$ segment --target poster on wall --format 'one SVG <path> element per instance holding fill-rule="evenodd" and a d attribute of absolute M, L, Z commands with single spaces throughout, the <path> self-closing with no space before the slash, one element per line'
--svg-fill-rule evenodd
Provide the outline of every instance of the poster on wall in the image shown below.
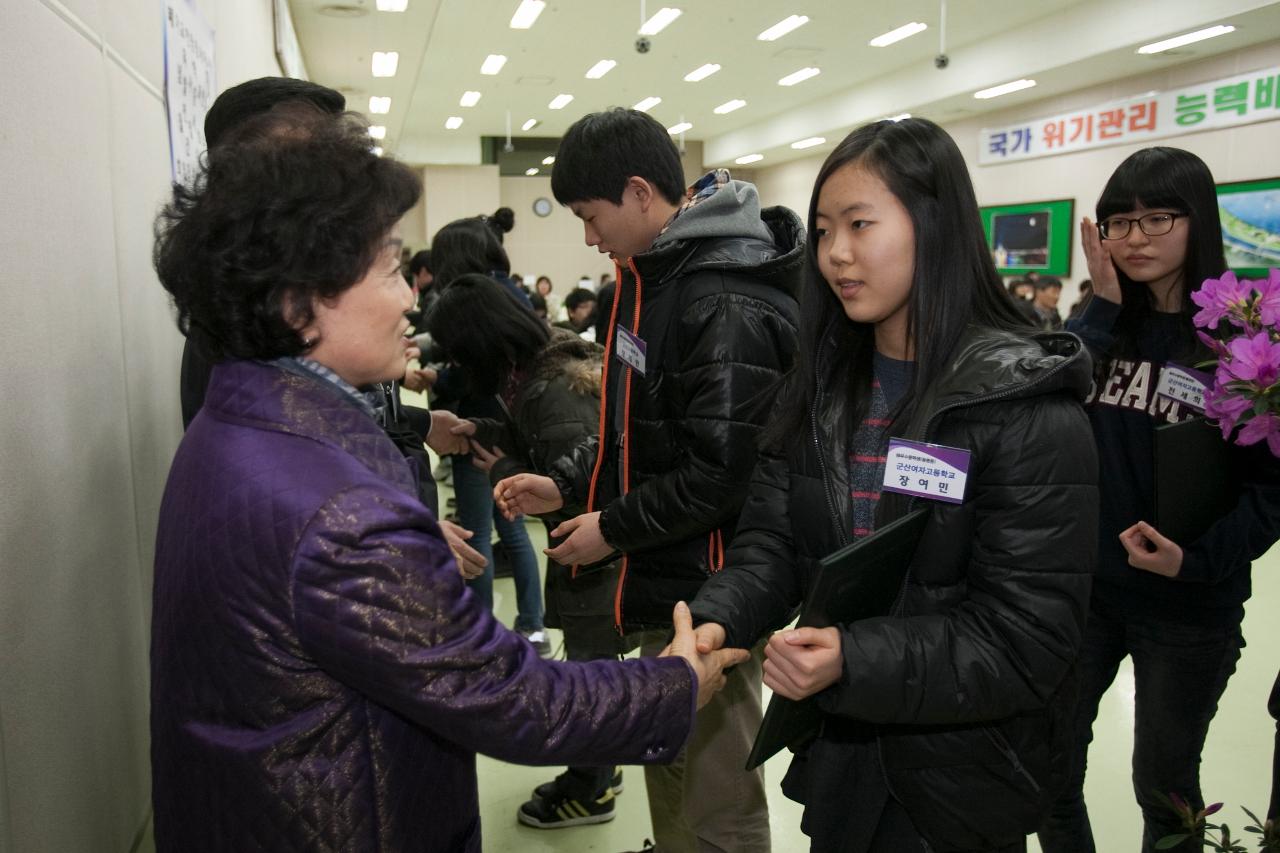
<path fill-rule="evenodd" d="M 1280 119 L 1280 66 L 1165 92 L 1154 92 L 1085 109 L 996 128 L 983 128 L 979 135 L 979 163 L 985 166 L 1112 145 L 1140 143 L 1186 133 Z"/>
<path fill-rule="evenodd" d="M 1280 178 L 1264 180 L 1239 182 L 1218 185 L 1217 191 L 1225 254 L 1228 266 L 1241 277 L 1258 278 L 1265 277 L 1269 268 L 1280 268 Z"/>
<path fill-rule="evenodd" d="M 1061 277 L 1070 276 L 1074 201 L 1062 200 L 986 207 L 980 208 L 984 230 L 996 267 L 1002 276 L 1018 275 L 1032 272 Z"/>
<path fill-rule="evenodd" d="M 170 144 L 172 181 L 182 184 L 190 184 L 198 173 L 199 159 L 206 147 L 203 131 L 203 119 L 216 94 L 216 84 L 214 60 L 214 32 L 191 0 L 165 0 L 164 56 L 165 100 Z"/>

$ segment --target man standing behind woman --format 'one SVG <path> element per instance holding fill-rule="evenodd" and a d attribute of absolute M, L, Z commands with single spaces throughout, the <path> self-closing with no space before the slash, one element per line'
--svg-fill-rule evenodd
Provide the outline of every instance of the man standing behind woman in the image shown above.
<path fill-rule="evenodd" d="M 623 561 L 614 595 L 614 629 L 632 636 L 646 657 L 657 653 L 666 642 L 672 603 L 691 596 L 723 566 L 756 455 L 756 440 L 773 400 L 771 390 L 789 367 L 796 340 L 795 290 L 802 262 L 803 227 L 794 213 L 781 207 L 761 210 L 755 186 L 730 179 L 727 170 L 710 172 L 686 191 L 678 152 L 662 125 L 639 111 L 616 109 L 580 118 L 563 137 L 551 178 L 554 196 L 584 222 L 586 244 L 614 258 L 619 276 L 608 329 L 599 433 L 554 466 L 551 477 L 522 474 L 499 483 L 495 493 L 506 511 L 545 514 L 571 503 L 585 504 L 587 512 L 561 524 L 556 533 L 569 538 L 548 553 L 561 564 L 586 566 L 621 552 Z M 660 852 L 715 850 L 751 853 L 769 850 L 769 825 L 762 773 L 742 770 L 761 719 L 760 654 L 730 674 L 727 688 L 703 714 L 681 761 L 657 773 L 646 770 L 651 820 Z M 521 808 L 522 822 L 557 826 L 556 809 L 570 796 L 562 790 L 542 791 Z"/>

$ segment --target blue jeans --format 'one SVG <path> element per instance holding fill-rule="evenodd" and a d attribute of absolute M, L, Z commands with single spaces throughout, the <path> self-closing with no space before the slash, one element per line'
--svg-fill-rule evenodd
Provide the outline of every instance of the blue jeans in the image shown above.
<path fill-rule="evenodd" d="M 510 557 L 516 589 L 518 615 L 514 627 L 517 631 L 531 632 L 543 629 L 543 604 L 541 583 L 536 557 L 522 519 L 507 521 L 496 508 L 487 474 L 471 464 L 472 456 L 451 456 L 458 523 L 474 534 L 469 544 L 488 561 L 484 574 L 467 583 L 490 610 L 493 606 L 493 584 L 494 576 L 492 542 L 492 533 L 495 528 Z"/>
<path fill-rule="evenodd" d="M 1199 781 L 1200 757 L 1210 724 L 1244 644 L 1238 625 L 1207 627 L 1159 620 L 1127 621 L 1093 603 L 1078 664 L 1080 688 L 1068 781 L 1038 833 L 1043 853 L 1093 853 L 1095 847 L 1083 794 L 1088 749 L 1100 699 L 1111 684 L 1125 655 L 1131 656 L 1135 678 L 1135 724 L 1132 775 L 1135 797 L 1143 813 L 1144 827 L 1141 850 L 1150 853 L 1161 838 L 1182 831 L 1176 814 L 1158 799 L 1155 792 L 1180 794 L 1196 810 L 1204 807 Z M 1106 851 L 1128 847 L 1123 839 L 1103 839 Z M 1188 841 L 1173 850 L 1200 851 L 1198 842 Z"/>

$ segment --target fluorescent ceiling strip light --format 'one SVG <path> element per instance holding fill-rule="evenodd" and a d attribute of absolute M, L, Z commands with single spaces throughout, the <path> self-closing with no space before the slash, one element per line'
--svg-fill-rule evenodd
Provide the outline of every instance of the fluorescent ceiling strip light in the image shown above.
<path fill-rule="evenodd" d="M 975 92 L 973 96 L 977 99 L 988 99 L 997 97 L 1014 92 L 1030 88 L 1036 86 L 1036 81 L 1026 78 Z"/>
<path fill-rule="evenodd" d="M 391 97 L 371 96 L 369 100 L 369 112 L 372 114 L 385 114 L 389 113 L 391 106 Z"/>
<path fill-rule="evenodd" d="M 398 52 L 394 51 L 384 52 L 375 51 L 372 55 L 371 69 L 373 77 L 391 77 L 396 74 L 398 63 Z"/>
<path fill-rule="evenodd" d="M 748 105 L 746 101 L 741 99 L 734 99 L 714 108 L 713 113 L 722 115 L 729 113 Z"/>
<path fill-rule="evenodd" d="M 563 93 L 556 96 L 548 105 L 551 110 L 558 110 L 563 108 L 573 101 L 574 97 L 573 95 Z"/>
<path fill-rule="evenodd" d="M 542 0 L 523 0 L 510 20 L 510 28 L 517 29 L 527 29 L 531 28 L 547 4 Z"/>
<path fill-rule="evenodd" d="M 869 45 L 877 47 L 885 47 L 924 31 L 927 29 L 927 24 L 920 22 L 912 22 L 885 33 L 870 40 Z"/>
<path fill-rule="evenodd" d="M 1178 36 L 1143 46 L 1136 51 L 1140 54 L 1153 54 L 1234 32 L 1236 28 L 1230 25 L 1220 25 Z"/>
<path fill-rule="evenodd" d="M 393 12 L 403 12 L 407 9 L 408 0 L 376 0 L 376 7 L 378 11 Z"/>
<path fill-rule="evenodd" d="M 633 108 L 634 109 L 640 112 L 647 112 L 662 102 L 661 97 L 650 96 L 635 104 Z"/>
<path fill-rule="evenodd" d="M 599 79 L 604 76 L 616 66 L 616 61 L 607 59 L 602 59 L 590 68 L 585 75 L 587 79 Z"/>
<path fill-rule="evenodd" d="M 693 126 L 690 122 L 681 122 L 668 128 L 667 127 L 667 132 L 672 135 L 676 135 L 684 133 L 692 129 Z"/>
<path fill-rule="evenodd" d="M 529 118 L 523 123 L 521 127 L 522 131 L 529 131 L 538 124 L 538 120 L 533 118 Z"/>
<path fill-rule="evenodd" d="M 898 122 L 912 117 L 911 113 L 902 113 L 897 115 L 886 117 L 886 121 Z"/>
<path fill-rule="evenodd" d="M 539 173 L 539 169 L 535 167 L 534 168 L 530 168 L 525 171 L 525 176 L 534 176 Z"/>
<path fill-rule="evenodd" d="M 501 71 L 507 60 L 507 57 L 503 55 L 488 55 L 482 64 L 480 71 L 483 74 L 492 76 L 497 74 Z"/>
<path fill-rule="evenodd" d="M 811 137 L 791 144 L 791 148 L 799 150 L 805 149 L 826 143 L 825 137 Z"/>
<path fill-rule="evenodd" d="M 809 79 L 820 74 L 820 69 L 815 67 L 807 67 L 797 71 L 778 80 L 778 85 L 785 86 L 791 86 Z"/>
<path fill-rule="evenodd" d="M 383 148 L 379 146 L 374 146 L 371 150 L 374 155 L 381 157 L 383 154 Z"/>
<path fill-rule="evenodd" d="M 543 165 L 550 165 L 554 164 L 555 160 L 555 156 L 548 156 L 541 161 Z"/>
<path fill-rule="evenodd" d="M 386 134 L 386 127 L 381 125 L 371 125 L 368 129 L 368 135 L 374 139 L 381 140 L 385 138 Z"/>
<path fill-rule="evenodd" d="M 679 8 L 663 7 L 641 26 L 638 34 L 645 35 L 656 35 L 681 15 L 683 11 Z"/>
<path fill-rule="evenodd" d="M 746 165 L 758 162 L 764 159 L 763 154 L 755 154 L 745 155 L 736 159 L 734 163 L 741 165 Z"/>
<path fill-rule="evenodd" d="M 757 35 L 757 40 L 764 41 L 774 41 L 809 22 L 808 16 L 793 14 Z"/>
<path fill-rule="evenodd" d="M 458 116 L 451 116 L 446 120 L 445 125 L 446 129 L 451 130 L 455 130 L 461 127 L 463 123 L 463 118 Z"/>
<path fill-rule="evenodd" d="M 472 107 L 476 105 L 481 98 L 481 93 L 477 91 L 467 91 L 460 97 L 459 105 L 463 107 Z"/>
<path fill-rule="evenodd" d="M 688 73 L 683 79 L 687 82 L 698 82 L 718 72 L 721 68 L 720 64 L 708 63 Z"/>

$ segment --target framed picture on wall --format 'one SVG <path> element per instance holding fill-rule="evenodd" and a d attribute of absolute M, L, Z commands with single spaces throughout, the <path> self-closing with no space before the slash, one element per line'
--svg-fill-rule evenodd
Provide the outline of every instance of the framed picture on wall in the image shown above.
<path fill-rule="evenodd" d="M 984 207 L 980 209 L 987 242 L 999 273 L 1008 276 L 1033 272 L 1060 277 L 1070 276 L 1071 266 L 1074 199 Z"/>
<path fill-rule="evenodd" d="M 1239 182 L 1217 185 L 1217 191 L 1225 254 L 1228 266 L 1240 276 L 1252 278 L 1265 277 L 1269 268 L 1280 267 L 1280 178 Z"/>

